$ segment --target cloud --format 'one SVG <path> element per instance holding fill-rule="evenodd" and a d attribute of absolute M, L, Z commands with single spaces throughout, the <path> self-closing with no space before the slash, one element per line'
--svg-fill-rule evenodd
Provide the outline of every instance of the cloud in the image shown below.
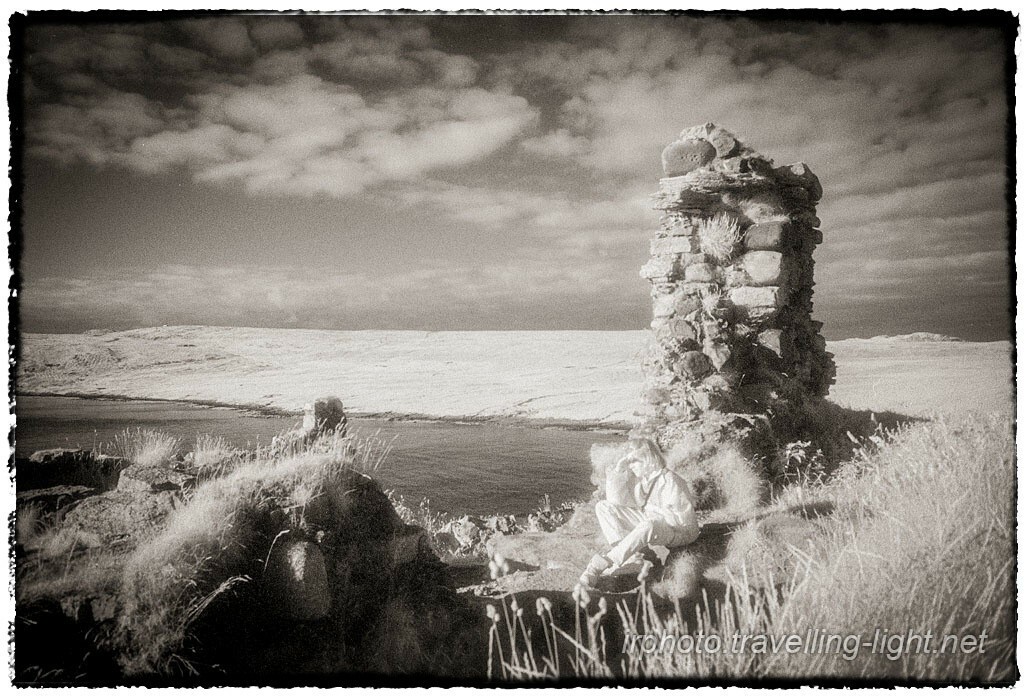
<path fill-rule="evenodd" d="M 260 48 L 264 50 L 295 47 L 303 43 L 305 39 L 305 35 L 299 24 L 292 19 L 282 18 L 262 18 L 253 22 L 250 27 L 250 35 Z"/>
<path fill-rule="evenodd" d="M 299 24 L 280 18 L 265 21 L 213 18 L 172 23 L 183 45 L 171 45 L 168 34 L 151 43 L 134 34 L 89 45 L 89 35 L 77 30 L 64 33 L 55 45 L 34 38 L 38 45 L 32 59 L 44 81 L 43 97 L 31 105 L 27 131 L 30 154 L 70 161 L 78 160 L 154 173 L 182 169 L 201 182 L 241 184 L 246 190 L 262 194 L 351 196 L 385 181 L 413 180 L 433 170 L 457 167 L 490 155 L 533 126 L 539 113 L 521 96 L 474 86 L 478 67 L 473 59 L 430 48 L 426 31 L 415 26 L 391 33 L 383 23 L 369 23 L 361 30 L 345 25 L 328 41 L 294 49 L 305 36 Z M 118 72 L 133 62 L 144 61 L 156 80 L 171 80 L 182 96 L 173 103 Z M 69 47 L 82 51 L 83 61 L 72 60 Z M 249 64 L 243 71 L 223 73 L 235 64 Z M 95 73 L 65 73 L 76 66 Z M 209 67 L 192 80 L 186 73 Z M 368 80 L 377 80 L 376 89 L 366 90 Z"/>
<path fill-rule="evenodd" d="M 630 309 L 642 318 L 647 315 L 647 301 L 634 274 L 621 274 L 611 259 L 557 257 L 539 252 L 527 258 L 502 260 L 480 265 L 431 265 L 384 274 L 328 272 L 282 266 L 209 267 L 173 265 L 142 271 L 109 271 L 88 276 L 37 277 L 28 280 L 20 297 L 30 331 L 52 331 L 55 326 L 72 327 L 73 331 L 101 325 L 110 328 L 191 323 L 238 326 L 290 326 L 341 329 L 392 328 L 402 318 L 410 328 L 481 328 L 486 321 L 494 328 L 533 327 L 532 307 L 556 329 L 578 324 L 579 329 L 615 308 Z M 638 326 L 631 313 L 624 329 Z M 603 308 L 595 302 L 599 293 L 606 298 Z"/>
<path fill-rule="evenodd" d="M 781 164 L 805 160 L 821 178 L 825 193 L 819 209 L 826 241 L 817 252 L 817 305 L 862 316 L 862 302 L 879 303 L 888 295 L 926 308 L 937 297 L 1000 297 L 1006 241 L 1007 51 L 1000 29 L 959 26 L 761 21 L 742 18 L 645 16 L 557 18 L 545 32 L 530 31 L 536 18 L 468 22 L 450 17 L 245 17 L 134 24 L 32 27 L 26 39 L 26 143 L 30 159 L 143 172 L 166 184 L 188 176 L 198 185 L 284 200 L 318 197 L 418 219 L 427 230 L 461 229 L 513 261 L 494 267 L 487 258 L 478 268 L 420 269 L 418 283 L 453 289 L 452 300 L 473 296 L 511 310 L 542 296 L 515 283 L 520 276 L 557 297 L 583 298 L 572 286 L 618 279 L 614 296 L 634 308 L 647 301 L 635 275 L 658 217 L 646 200 L 661 173 L 660 152 L 685 126 L 717 121 Z M 319 299 L 284 280 L 282 289 L 256 294 L 302 321 L 314 321 L 292 297 L 318 306 Z M 406 293 L 404 281 L 393 279 L 383 290 L 393 303 Z M 419 298 L 417 307 L 450 316 L 447 307 Z"/>
<path fill-rule="evenodd" d="M 212 18 L 184 20 L 176 24 L 176 28 L 190 37 L 191 41 L 217 58 L 233 61 L 244 62 L 254 57 L 255 47 L 251 40 L 247 25 L 242 19 L 227 17 L 212 17 Z"/>
<path fill-rule="evenodd" d="M 646 191 L 612 200 L 572 197 L 566 193 L 534 193 L 493 187 L 457 185 L 431 179 L 417 187 L 407 187 L 383 194 L 384 199 L 397 205 L 430 209 L 433 213 L 472 223 L 488 230 L 504 230 L 516 225 L 521 235 L 550 241 L 557 244 L 576 241 L 577 233 L 621 232 L 626 239 L 641 239 L 641 232 L 653 226 L 655 215 Z"/>

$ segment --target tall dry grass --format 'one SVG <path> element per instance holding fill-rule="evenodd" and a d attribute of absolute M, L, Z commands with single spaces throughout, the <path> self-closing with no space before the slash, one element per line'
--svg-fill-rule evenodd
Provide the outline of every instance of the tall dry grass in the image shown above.
<path fill-rule="evenodd" d="M 575 626 L 563 626 L 544 610 L 534 622 L 530 616 L 494 610 L 490 640 L 492 677 L 510 679 L 613 676 L 628 679 L 680 678 L 701 679 L 858 679 L 929 683 L 1006 683 L 1015 678 L 1014 577 L 1014 443 L 1011 420 L 999 417 L 972 416 L 958 420 L 937 420 L 904 428 L 874 444 L 867 444 L 829 480 L 797 484 L 784 490 L 764 512 L 781 513 L 805 507 L 826 511 L 807 549 L 791 548 L 796 561 L 793 578 L 784 584 L 754 577 L 768 570 L 743 567 L 727 569 L 730 580 L 722 597 L 680 604 L 675 612 L 660 610 L 645 584 L 634 601 L 617 605 L 624 634 L 667 636 L 699 635 L 719 637 L 719 646 L 732 646 L 733 636 L 807 636 L 813 631 L 872 640 L 877 635 L 931 635 L 922 648 L 939 649 L 946 635 L 978 637 L 973 652 L 929 653 L 912 641 L 909 651 L 861 646 L 857 651 L 776 652 L 751 650 L 733 652 L 623 651 L 606 643 L 600 613 L 608 608 L 590 606 L 577 593 Z"/>
<path fill-rule="evenodd" d="M 134 463 L 145 467 L 165 465 L 172 461 L 179 453 L 181 443 L 180 439 L 165 433 L 151 429 L 138 428 L 127 429 L 120 434 L 116 435 L 112 444 L 112 451 L 114 455 L 125 458 Z"/>
<path fill-rule="evenodd" d="M 186 505 L 175 510 L 162 533 L 133 552 L 124 565 L 122 585 L 125 606 L 118 627 L 122 667 L 130 674 L 189 674 L 194 671 L 184 647 L 190 640 L 193 627 L 214 600 L 251 582 L 255 561 L 269 558 L 269 526 L 280 510 L 287 518 L 277 525 L 300 529 L 306 524 L 300 517 L 309 504 L 346 482 L 350 474 L 373 474 L 382 463 L 389 446 L 377 438 L 356 439 L 334 431 L 306 441 L 259 450 L 254 459 L 198 486 Z"/>

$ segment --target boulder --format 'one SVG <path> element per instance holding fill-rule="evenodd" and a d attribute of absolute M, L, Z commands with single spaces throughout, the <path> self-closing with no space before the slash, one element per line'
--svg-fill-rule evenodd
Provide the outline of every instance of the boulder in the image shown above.
<path fill-rule="evenodd" d="M 32 506 L 39 512 L 46 515 L 56 513 L 59 509 L 88 497 L 99 493 L 99 489 L 77 485 L 66 485 L 26 491 L 17 494 L 17 509 L 20 511 Z"/>
<path fill-rule="evenodd" d="M 403 525 L 396 530 L 390 544 L 390 553 L 393 567 L 415 561 L 419 555 L 429 548 L 428 536 L 425 530 L 415 525 Z"/>
<path fill-rule="evenodd" d="M 306 405 L 302 429 L 309 432 L 329 432 L 339 429 L 345 429 L 347 421 L 342 402 L 339 398 L 330 396 L 315 400 L 312 404 Z"/>
<path fill-rule="evenodd" d="M 169 515 L 180 503 L 174 492 L 168 491 L 149 492 L 133 491 L 112 491 L 83 499 L 69 509 L 65 516 L 63 526 L 89 546 L 134 545 L 158 531 Z"/>
<path fill-rule="evenodd" d="M 19 492 L 61 486 L 83 486 L 105 491 L 112 489 L 117 485 L 120 471 L 128 465 L 127 461 L 121 458 L 95 454 L 84 450 L 51 449 L 34 452 L 28 459 L 16 459 L 16 487 Z"/>
<path fill-rule="evenodd" d="M 261 584 L 269 598 L 270 607 L 292 619 L 300 621 L 309 621 L 324 618 L 329 612 L 332 601 L 325 558 L 318 546 L 309 540 L 284 538 L 271 551 Z"/>
<path fill-rule="evenodd" d="M 665 148 L 662 154 L 662 160 L 663 170 L 667 177 L 681 176 L 697 169 L 711 162 L 717 155 L 717 149 L 706 140 L 698 139 L 688 139 L 674 142 Z"/>
<path fill-rule="evenodd" d="M 188 473 L 179 471 L 171 467 L 146 465 L 131 465 L 122 471 L 117 486 L 117 491 L 151 492 L 168 491 L 179 492 L 195 483 L 197 477 Z"/>
<path fill-rule="evenodd" d="M 468 550 L 473 549 L 483 541 L 483 530 L 472 520 L 470 516 L 466 515 L 461 518 L 453 521 L 447 525 L 447 529 L 454 537 L 460 548 L 464 550 Z"/>

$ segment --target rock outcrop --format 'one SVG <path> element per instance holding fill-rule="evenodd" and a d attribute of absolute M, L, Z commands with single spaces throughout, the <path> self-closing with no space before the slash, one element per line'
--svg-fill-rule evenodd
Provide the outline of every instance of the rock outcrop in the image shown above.
<path fill-rule="evenodd" d="M 16 459 L 16 487 L 18 492 L 62 486 L 84 486 L 103 491 L 112 489 L 118 484 L 121 471 L 131 463 L 122 458 L 103 455 L 84 450 L 49 449 L 35 452 L 28 459 Z"/>
<path fill-rule="evenodd" d="M 302 427 L 304 431 L 311 433 L 325 433 L 338 430 L 342 433 L 346 430 L 347 420 L 341 400 L 336 397 L 325 397 L 316 400 L 310 404 L 306 405 Z"/>
<path fill-rule="evenodd" d="M 166 674 L 168 656 L 182 656 L 202 667 L 217 665 L 217 675 L 303 682 L 309 676 L 376 670 L 433 672 L 452 670 L 466 650 L 463 627 L 478 619 L 458 598 L 441 562 L 432 554 L 423 529 L 404 524 L 375 480 L 351 468 L 344 454 L 310 453 L 274 461 L 258 461 L 225 477 L 202 484 L 161 533 L 138 549 L 126 566 L 118 633 L 122 668 L 128 675 Z M 189 633 L 168 630 L 190 617 Z"/>
<path fill-rule="evenodd" d="M 654 437 L 663 447 L 671 448 L 700 421 L 719 413 L 771 417 L 808 399 L 826 395 L 836 370 L 820 333 L 821 323 L 811 319 L 814 278 L 812 252 L 822 239 L 815 207 L 823 193 L 818 178 L 802 163 L 778 167 L 743 144 L 726 130 L 710 123 L 685 130 L 661 155 L 666 176 L 652 199 L 663 215 L 651 242 L 651 257 L 640 273 L 651 285 L 654 344 L 645 362 L 644 412 L 637 433 Z"/>

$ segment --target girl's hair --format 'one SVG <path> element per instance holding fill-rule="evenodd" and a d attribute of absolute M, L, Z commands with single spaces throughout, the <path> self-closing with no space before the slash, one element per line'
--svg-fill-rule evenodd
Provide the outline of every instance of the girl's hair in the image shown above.
<path fill-rule="evenodd" d="M 652 466 L 660 469 L 666 467 L 667 463 L 665 457 L 658 446 L 653 440 L 646 438 L 631 438 L 629 441 L 631 447 L 640 451 L 642 459 Z"/>

